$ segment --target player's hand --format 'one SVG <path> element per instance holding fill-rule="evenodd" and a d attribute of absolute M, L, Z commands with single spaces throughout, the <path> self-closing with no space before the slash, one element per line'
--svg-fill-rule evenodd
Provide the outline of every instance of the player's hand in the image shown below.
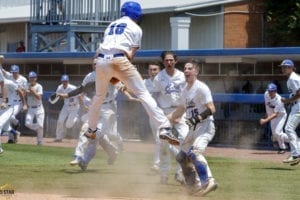
<path fill-rule="evenodd" d="M 282 103 L 286 104 L 289 103 L 289 100 L 283 97 L 281 99 Z"/>
<path fill-rule="evenodd" d="M 260 125 L 264 125 L 267 121 L 265 119 L 261 118 L 259 122 L 260 122 Z"/>
<path fill-rule="evenodd" d="M 1 109 L 3 109 L 7 108 L 7 106 L 6 102 L 2 102 L 1 105 Z"/>
<path fill-rule="evenodd" d="M 58 93 L 55 95 L 60 96 L 58 97 L 65 99 L 63 98 L 68 98 L 68 94 L 66 93 Z"/>
<path fill-rule="evenodd" d="M 23 112 L 27 110 L 28 109 L 27 105 L 23 105 L 22 110 Z"/>

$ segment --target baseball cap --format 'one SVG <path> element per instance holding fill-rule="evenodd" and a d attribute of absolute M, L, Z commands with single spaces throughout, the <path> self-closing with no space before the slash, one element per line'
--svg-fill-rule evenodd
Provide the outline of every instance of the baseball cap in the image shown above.
<path fill-rule="evenodd" d="M 270 83 L 269 85 L 268 83 L 267 90 L 268 91 L 277 91 L 277 87 L 274 83 Z"/>
<path fill-rule="evenodd" d="M 61 80 L 62 81 L 69 81 L 69 76 L 67 75 L 62 75 Z"/>
<path fill-rule="evenodd" d="M 12 65 L 10 69 L 11 74 L 12 73 L 15 72 L 19 72 L 19 66 L 17 65 Z"/>
<path fill-rule="evenodd" d="M 33 71 L 29 72 L 29 76 L 28 74 L 29 78 L 36 78 L 37 76 L 36 72 Z"/>
<path fill-rule="evenodd" d="M 290 67 L 294 68 L 294 64 L 292 60 L 288 59 L 284 59 L 286 60 L 283 60 L 279 66 L 280 67 L 284 66 L 285 67 Z"/>

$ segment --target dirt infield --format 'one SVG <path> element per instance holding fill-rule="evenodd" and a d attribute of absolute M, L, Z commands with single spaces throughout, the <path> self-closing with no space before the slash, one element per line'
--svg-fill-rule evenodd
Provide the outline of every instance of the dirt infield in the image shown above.
<path fill-rule="evenodd" d="M 209 146 L 206 151 L 206 155 L 212 157 L 227 157 L 240 159 L 247 160 L 261 160 L 275 162 L 280 162 L 289 155 L 287 154 L 281 155 L 274 151 L 268 150 L 246 149 L 227 147 L 223 147 Z M 10 197 L 5 199 L 21 200 L 28 199 L 32 200 L 39 199 L 50 199 L 57 200 L 64 199 L 64 200 L 68 199 L 73 200 L 78 198 L 53 194 L 48 194 L 26 193 L 17 193 Z M 154 152 L 155 145 L 151 143 L 146 143 L 139 141 L 124 141 L 124 150 L 130 152 L 147 152 L 149 153 Z M 54 146 L 75 148 L 77 141 L 76 139 L 65 139 L 59 143 L 54 142 L 53 138 L 44 138 L 44 146 Z M 19 144 L 29 144 L 36 145 L 36 137 L 31 137 L 25 136 L 20 138 Z M 111 199 L 104 198 L 100 199 L 107 200 L 112 200 L 121 199 L 125 200 L 130 198 L 123 198 L 109 198 Z M 7 141 L 7 138 L 3 137 L 0 139 L 4 142 Z M 83 198 L 89 200 L 95 199 L 93 198 Z M 144 200 L 146 199 L 136 198 L 140 200 Z M 1 200 L 1 195 L 0 199 Z"/>
<path fill-rule="evenodd" d="M 206 151 L 206 156 L 219 157 L 225 157 L 242 159 L 253 160 L 262 160 L 269 161 L 280 162 L 289 155 L 287 153 L 283 154 L 277 154 L 277 151 L 273 150 L 268 150 L 248 149 L 229 147 L 225 147 L 209 146 Z M 154 152 L 155 146 L 153 143 L 145 143 L 141 141 L 135 141 L 129 140 L 124 142 L 124 147 L 125 151 L 136 152 Z M 75 148 L 77 144 L 77 139 L 65 139 L 59 143 L 54 142 L 54 138 L 44 138 L 44 146 L 53 146 L 68 147 Z M 19 143 L 22 144 L 31 144 L 36 145 L 36 137 L 21 137 Z M 6 139 L 1 140 L 6 142 Z"/>

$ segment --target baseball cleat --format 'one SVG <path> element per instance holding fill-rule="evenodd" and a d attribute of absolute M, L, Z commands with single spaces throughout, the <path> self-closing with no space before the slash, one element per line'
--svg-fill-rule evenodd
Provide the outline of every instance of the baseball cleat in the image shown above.
<path fill-rule="evenodd" d="M 296 163 L 298 164 L 300 161 L 300 156 L 289 156 L 289 157 L 281 162 L 285 163 L 290 164 L 292 165 Z"/>
<path fill-rule="evenodd" d="M 204 185 L 203 189 L 200 194 L 202 196 L 204 196 L 208 194 L 208 193 L 213 191 L 217 189 L 218 185 L 215 181 L 214 178 L 210 178 L 207 184 L 205 185 Z"/>
<path fill-rule="evenodd" d="M 151 171 L 157 174 L 159 174 L 160 170 L 159 166 L 157 165 L 153 165 L 150 169 Z"/>
<path fill-rule="evenodd" d="M 278 154 L 283 154 L 287 151 L 284 149 L 279 149 L 277 153 Z"/>
<path fill-rule="evenodd" d="M 16 134 L 15 132 L 14 137 L 13 141 L 14 139 L 14 143 L 18 143 L 20 136 L 21 133 L 19 133 L 21 132 L 16 130 Z"/>
<path fill-rule="evenodd" d="M 0 153 L 1 155 L 4 151 L 0 146 Z"/>
<path fill-rule="evenodd" d="M 87 164 L 83 163 L 85 162 L 81 160 L 80 162 L 79 160 L 78 166 L 80 167 L 82 171 L 85 171 L 87 168 Z"/>
<path fill-rule="evenodd" d="M 69 163 L 71 166 L 79 165 L 79 162 L 81 162 L 77 159 L 75 159 L 73 160 Z"/>
<path fill-rule="evenodd" d="M 161 128 L 159 131 L 159 138 L 163 140 L 167 140 L 169 144 L 175 145 L 179 145 L 180 143 L 178 139 L 172 134 L 172 129 L 170 128 Z"/>
<path fill-rule="evenodd" d="M 202 187 L 200 182 L 198 182 L 193 185 L 188 185 L 186 186 L 186 190 L 189 195 L 195 195 L 202 190 Z"/>

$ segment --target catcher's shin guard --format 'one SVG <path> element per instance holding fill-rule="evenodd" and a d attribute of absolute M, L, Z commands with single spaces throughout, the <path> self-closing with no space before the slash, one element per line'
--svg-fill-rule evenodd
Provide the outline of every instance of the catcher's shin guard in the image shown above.
<path fill-rule="evenodd" d="M 108 164 L 111 165 L 113 164 L 118 154 L 117 147 L 113 144 L 112 144 L 107 136 L 108 135 L 104 135 L 100 138 L 99 143 L 99 144 L 108 155 L 109 157 L 107 161 Z"/>
<path fill-rule="evenodd" d="M 188 157 L 192 162 L 193 163 L 198 175 L 201 182 L 201 184 L 206 184 L 208 181 L 208 177 L 207 164 L 208 163 L 204 162 L 203 155 L 196 155 L 193 150 L 194 149 L 190 149 L 188 152 Z"/>
<path fill-rule="evenodd" d="M 182 151 L 181 151 L 177 154 L 176 159 L 176 160 L 180 165 L 182 169 L 182 172 L 184 176 L 186 185 L 194 185 L 196 182 L 196 172 L 192 164 L 191 162 L 190 164 L 189 158 L 188 158 L 186 153 Z"/>

